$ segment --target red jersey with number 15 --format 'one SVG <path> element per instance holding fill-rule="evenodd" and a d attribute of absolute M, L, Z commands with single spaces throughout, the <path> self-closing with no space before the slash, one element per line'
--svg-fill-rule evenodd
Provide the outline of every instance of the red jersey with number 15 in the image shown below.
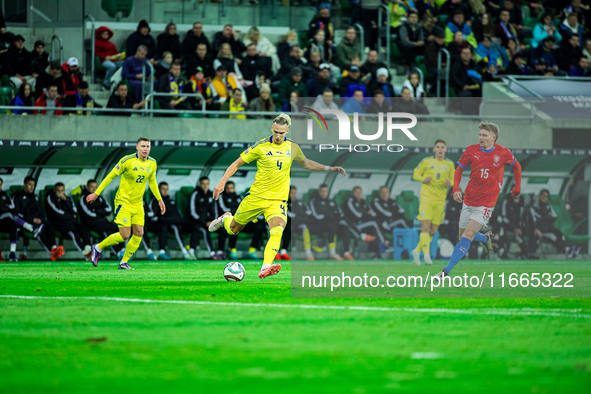
<path fill-rule="evenodd" d="M 467 206 L 478 207 L 489 207 L 491 208 L 495 206 L 502 187 L 504 168 L 505 164 L 513 166 L 517 161 L 509 149 L 496 144 L 489 150 L 485 150 L 478 144 L 467 147 L 462 156 L 458 162 L 459 166 L 464 169 L 471 167 L 471 171 L 469 181 L 464 194 L 464 202 Z"/>

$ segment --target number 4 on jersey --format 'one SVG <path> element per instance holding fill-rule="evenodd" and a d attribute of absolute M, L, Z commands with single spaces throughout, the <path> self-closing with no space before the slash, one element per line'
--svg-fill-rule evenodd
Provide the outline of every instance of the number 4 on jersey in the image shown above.
<path fill-rule="evenodd" d="M 277 166 L 280 171 L 282 168 L 282 162 L 278 160 L 277 162 Z"/>

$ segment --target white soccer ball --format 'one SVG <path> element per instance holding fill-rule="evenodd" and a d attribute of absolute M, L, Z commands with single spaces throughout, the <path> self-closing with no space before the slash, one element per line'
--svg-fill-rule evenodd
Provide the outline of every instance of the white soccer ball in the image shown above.
<path fill-rule="evenodd" d="M 245 269 L 241 263 L 237 262 L 229 262 L 224 268 L 223 272 L 224 276 L 227 281 L 233 281 L 235 282 L 242 281 L 245 275 Z"/>

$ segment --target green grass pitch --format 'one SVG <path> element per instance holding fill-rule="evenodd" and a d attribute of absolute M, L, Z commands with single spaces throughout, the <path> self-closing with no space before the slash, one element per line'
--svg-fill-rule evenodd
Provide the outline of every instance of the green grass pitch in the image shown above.
<path fill-rule="evenodd" d="M 0 393 L 119 393 L 176 392 L 219 393 L 316 393 L 447 392 L 544 393 L 588 392 L 591 382 L 591 300 L 585 299 L 480 298 L 408 299 L 315 299 L 291 298 L 290 264 L 284 264 L 281 274 L 260 281 L 256 275 L 261 264 L 245 261 L 246 279 L 239 283 L 227 283 L 222 276 L 223 262 L 178 262 L 154 263 L 131 261 L 135 271 L 117 271 L 115 263 L 102 263 L 95 269 L 88 263 L 0 263 L 0 354 Z M 10 298 L 5 295 L 21 295 L 35 298 Z"/>

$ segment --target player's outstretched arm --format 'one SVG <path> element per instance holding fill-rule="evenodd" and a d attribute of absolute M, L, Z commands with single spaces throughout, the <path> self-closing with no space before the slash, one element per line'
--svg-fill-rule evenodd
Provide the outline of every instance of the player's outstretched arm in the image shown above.
<path fill-rule="evenodd" d="M 305 158 L 301 160 L 297 160 L 298 164 L 300 164 L 304 169 L 312 171 L 321 171 L 340 172 L 344 176 L 346 176 L 346 170 L 339 166 L 327 166 Z"/>
<path fill-rule="evenodd" d="M 161 212 L 161 215 L 164 215 L 166 211 L 166 208 L 160 193 L 159 190 L 155 174 L 155 170 L 150 177 L 149 176 L 148 183 L 149 187 L 154 197 L 158 202 L 159 207 Z"/>
<path fill-rule="evenodd" d="M 516 197 L 520 194 L 521 186 L 521 167 L 519 162 L 515 161 L 513 165 L 514 178 L 515 184 L 514 189 L 511 191 L 512 195 Z"/>
<path fill-rule="evenodd" d="M 87 203 L 93 203 L 107 186 L 119 175 L 117 172 L 117 167 L 115 167 L 101 183 L 95 192 L 88 195 L 86 199 Z"/>
<path fill-rule="evenodd" d="M 223 191 L 226 183 L 230 177 L 234 175 L 238 168 L 245 164 L 245 161 L 240 157 L 228 167 L 219 183 L 214 187 L 213 192 L 213 196 L 214 200 L 218 200 L 219 196 Z"/>
<path fill-rule="evenodd" d="M 462 203 L 463 199 L 462 198 L 462 193 L 459 188 L 461 180 L 461 177 L 464 169 L 460 166 L 457 166 L 457 167 L 454 174 L 453 197 L 456 202 L 461 203 Z"/>

